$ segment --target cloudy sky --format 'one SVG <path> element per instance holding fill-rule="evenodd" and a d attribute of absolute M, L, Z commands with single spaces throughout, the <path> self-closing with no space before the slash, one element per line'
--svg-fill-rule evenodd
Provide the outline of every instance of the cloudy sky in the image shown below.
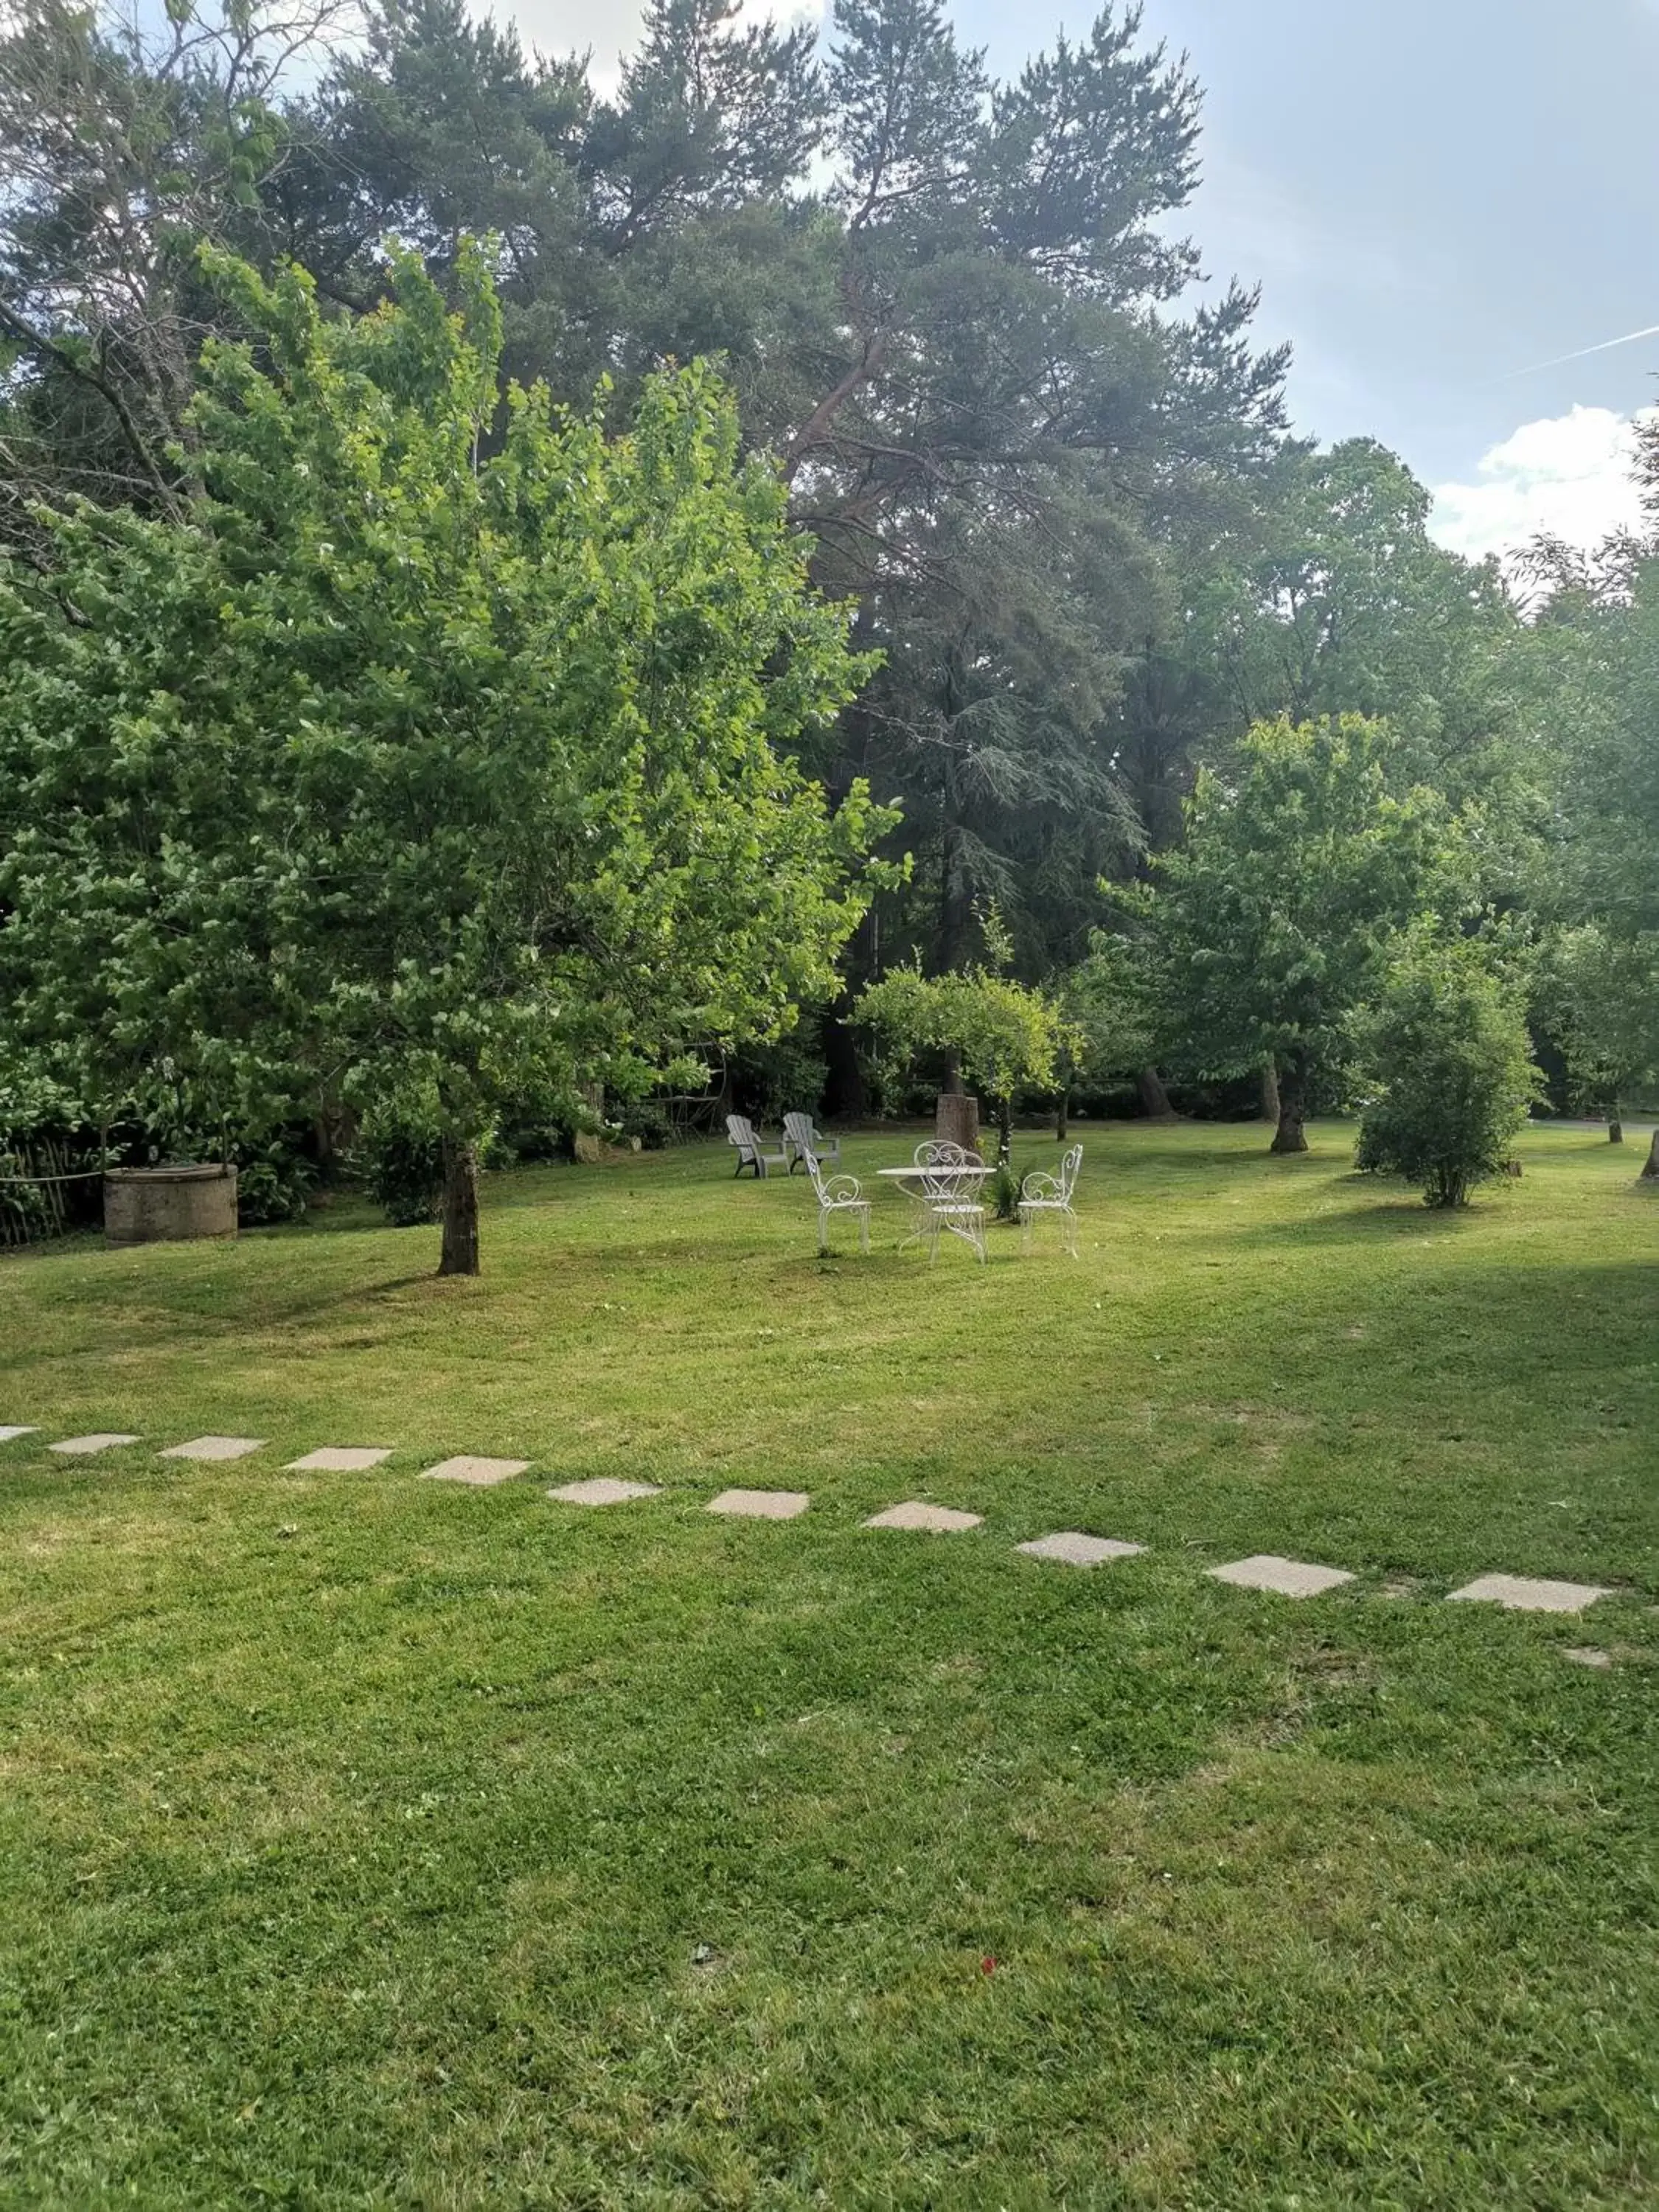
<path fill-rule="evenodd" d="M 1652 120 L 1659 71 L 1659 0 L 1146 0 L 1146 30 L 1187 53 L 1206 91 L 1205 176 L 1188 223 L 1216 279 L 1236 274 L 1263 284 L 1262 336 L 1295 343 L 1291 395 L 1297 427 L 1326 440 L 1366 432 L 1393 446 L 1436 491 L 1436 532 L 1461 551 L 1500 550 L 1547 527 L 1585 543 L 1634 514 L 1624 464 L 1630 416 L 1659 399 L 1659 335 L 1547 368 L 1538 366 L 1659 323 L 1659 259 L 1652 248 L 1659 191 L 1659 137 Z M 634 0 L 495 0 L 544 50 L 590 47 L 601 67 L 631 40 L 638 18 Z M 1053 0 L 956 0 L 958 29 L 1005 73 L 1060 27 L 1085 29 L 1091 9 Z"/>

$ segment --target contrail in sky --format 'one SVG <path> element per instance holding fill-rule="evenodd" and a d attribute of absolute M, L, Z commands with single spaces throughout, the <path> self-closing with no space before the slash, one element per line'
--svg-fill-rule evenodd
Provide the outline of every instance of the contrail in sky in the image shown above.
<path fill-rule="evenodd" d="M 1631 333 L 1510 373 L 1511 378 L 1560 366 L 1629 343 L 1659 335 L 1659 324 Z"/>

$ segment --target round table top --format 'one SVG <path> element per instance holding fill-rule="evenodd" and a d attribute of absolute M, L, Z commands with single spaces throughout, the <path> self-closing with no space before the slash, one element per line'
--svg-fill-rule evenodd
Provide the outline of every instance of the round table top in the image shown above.
<path fill-rule="evenodd" d="M 936 1163 L 929 1164 L 913 1164 L 907 1166 L 881 1168 L 875 1170 L 879 1176 L 896 1179 L 935 1174 L 975 1177 L 989 1176 L 996 1171 L 993 1166 L 951 1163 Z"/>

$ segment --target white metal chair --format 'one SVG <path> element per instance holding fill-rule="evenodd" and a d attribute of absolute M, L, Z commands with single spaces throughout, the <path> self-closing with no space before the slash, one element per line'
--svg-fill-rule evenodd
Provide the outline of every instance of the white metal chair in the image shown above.
<path fill-rule="evenodd" d="M 765 1152 L 763 1143 L 748 1118 L 736 1115 L 727 1115 L 726 1124 L 729 1143 L 737 1149 L 738 1156 L 735 1176 L 739 1176 L 747 1169 L 752 1169 L 757 1180 L 765 1179 L 769 1167 L 787 1164 L 787 1155 L 783 1152 L 771 1154 Z"/>
<path fill-rule="evenodd" d="M 861 1194 L 859 1181 L 849 1174 L 839 1174 L 825 1178 L 819 1158 L 810 1150 L 803 1153 L 818 1204 L 818 1238 L 820 1253 L 829 1252 L 828 1229 L 830 1216 L 837 1212 L 854 1214 L 857 1219 L 862 1252 L 869 1254 L 871 1205 Z"/>
<path fill-rule="evenodd" d="M 930 1262 L 937 1259 L 940 1233 L 954 1234 L 969 1245 L 982 1264 L 987 1261 L 984 1207 L 979 1198 L 977 1177 L 969 1178 L 963 1170 L 981 1165 L 976 1157 L 960 1146 L 948 1141 L 931 1139 L 916 1147 L 918 1222 L 914 1236 L 928 1241 Z"/>
<path fill-rule="evenodd" d="M 1040 1218 L 1053 1218 L 1058 1224 L 1066 1249 L 1073 1258 L 1079 1257 L 1079 1223 L 1072 1201 L 1084 1149 L 1080 1144 L 1073 1146 L 1064 1155 L 1057 1176 L 1039 1170 L 1028 1174 L 1023 1180 L 1018 1209 L 1024 1246 L 1029 1249 L 1033 1230 Z"/>
<path fill-rule="evenodd" d="M 811 1114 L 793 1111 L 783 1116 L 783 1145 L 786 1156 L 789 1158 L 789 1172 L 793 1174 L 796 1166 L 809 1158 L 815 1158 L 821 1164 L 839 1162 L 840 1152 L 838 1138 L 827 1136 L 817 1129 Z"/>

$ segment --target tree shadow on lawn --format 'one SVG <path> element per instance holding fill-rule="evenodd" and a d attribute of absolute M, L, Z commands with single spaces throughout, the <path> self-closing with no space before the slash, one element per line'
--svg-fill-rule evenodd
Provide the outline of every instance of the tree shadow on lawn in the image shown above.
<path fill-rule="evenodd" d="M 1484 1200 L 1479 1195 L 1465 1208 L 1441 1209 L 1428 1206 L 1406 1187 L 1383 1182 L 1357 1170 L 1340 1179 L 1332 1188 L 1354 1193 L 1353 1203 L 1325 1206 L 1311 1213 L 1243 1225 L 1232 1231 L 1230 1242 L 1283 1243 L 1359 1237 L 1378 1241 L 1422 1241 L 1469 1234 L 1498 1217 L 1498 1186 L 1488 1186 L 1493 1194 Z M 1364 1189 L 1376 1193 L 1369 1200 L 1357 1194 Z"/>

